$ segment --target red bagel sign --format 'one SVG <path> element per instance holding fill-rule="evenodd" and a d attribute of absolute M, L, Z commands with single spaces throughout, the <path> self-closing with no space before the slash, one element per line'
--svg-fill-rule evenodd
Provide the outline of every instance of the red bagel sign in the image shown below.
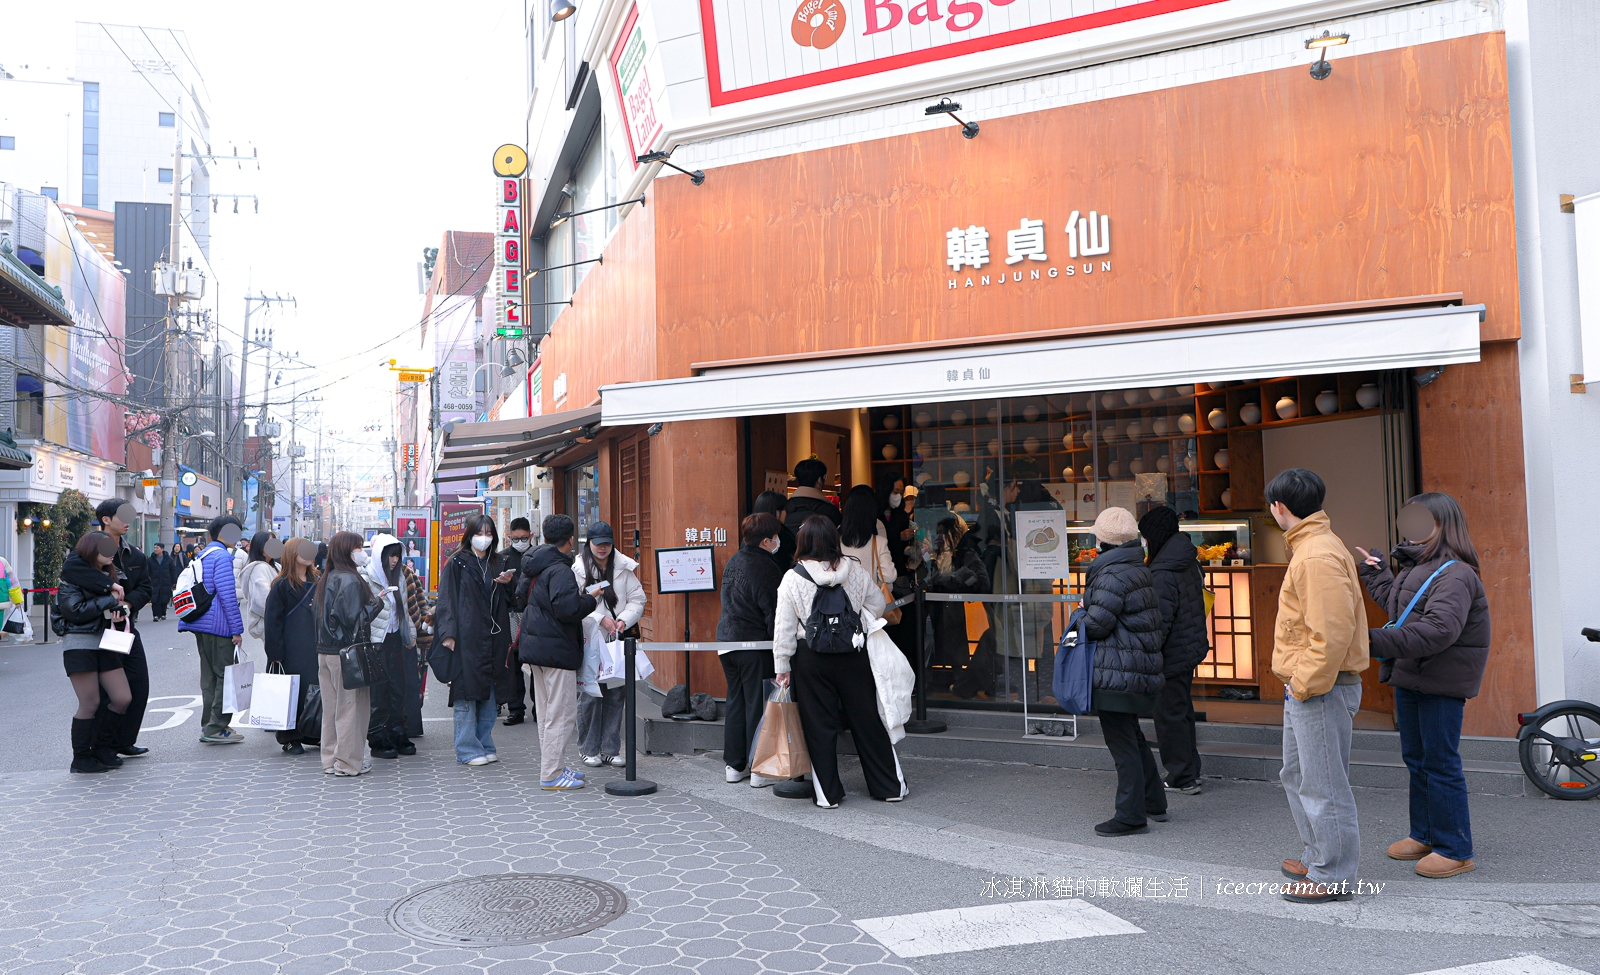
<path fill-rule="evenodd" d="M 1060 11 L 1073 5 L 1052 0 L 710 0 L 699 0 L 711 104 L 717 106 L 853 79 L 935 61 L 1086 31 L 1132 24 L 1163 15 L 1224 2 L 1220 0 L 1102 0 L 1094 12 L 1074 16 Z"/>

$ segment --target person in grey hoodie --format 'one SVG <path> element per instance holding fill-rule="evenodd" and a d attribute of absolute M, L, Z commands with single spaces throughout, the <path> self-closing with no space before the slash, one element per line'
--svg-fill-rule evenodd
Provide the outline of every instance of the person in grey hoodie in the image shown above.
<path fill-rule="evenodd" d="M 368 544 L 368 560 L 360 569 L 374 596 L 383 605 L 372 625 L 372 640 L 381 646 L 379 657 L 383 679 L 372 685 L 371 716 L 367 736 L 373 757 L 393 760 L 400 755 L 416 755 L 416 747 L 406 733 L 405 697 L 408 671 L 417 670 L 416 632 L 406 605 L 406 580 L 400 565 L 404 548 L 398 539 L 388 533 L 377 533 Z"/>

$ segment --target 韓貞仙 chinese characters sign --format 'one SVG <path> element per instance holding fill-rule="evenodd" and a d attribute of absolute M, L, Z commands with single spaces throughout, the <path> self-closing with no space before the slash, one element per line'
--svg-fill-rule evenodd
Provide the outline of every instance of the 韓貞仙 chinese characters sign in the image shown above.
<path fill-rule="evenodd" d="M 1052 232 L 1048 220 L 1023 216 L 1015 228 L 1004 231 L 1005 251 L 1004 259 L 991 252 L 991 233 L 986 226 L 951 227 L 945 234 L 944 263 L 959 276 L 947 278 L 947 289 L 983 288 L 1088 276 L 1112 271 L 1110 217 L 1092 209 L 1087 216 L 1073 209 L 1064 224 Z"/>

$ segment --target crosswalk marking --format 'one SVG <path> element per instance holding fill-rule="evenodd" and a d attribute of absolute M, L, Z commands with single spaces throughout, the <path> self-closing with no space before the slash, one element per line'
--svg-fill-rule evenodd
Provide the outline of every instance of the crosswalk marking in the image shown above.
<path fill-rule="evenodd" d="M 1478 963 L 1427 972 L 1417 975 L 1591 975 L 1587 972 L 1532 954 L 1500 960 Z"/>
<path fill-rule="evenodd" d="M 991 948 L 1122 934 L 1142 934 L 1144 930 L 1080 899 L 1025 901 L 858 920 L 854 923 L 902 959 Z"/>

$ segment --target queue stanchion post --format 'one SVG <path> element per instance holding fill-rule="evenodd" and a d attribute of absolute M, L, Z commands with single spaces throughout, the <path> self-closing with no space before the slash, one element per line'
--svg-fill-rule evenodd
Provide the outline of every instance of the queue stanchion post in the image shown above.
<path fill-rule="evenodd" d="M 606 784 L 605 791 L 610 795 L 628 797 L 642 796 L 657 793 L 657 785 L 653 781 L 637 779 L 637 715 L 635 655 L 637 651 L 637 640 L 629 636 L 624 642 L 625 670 L 625 731 L 626 755 L 625 778 L 619 781 L 615 780 Z"/>
<path fill-rule="evenodd" d="M 914 716 L 904 724 L 904 730 L 909 734 L 936 734 L 948 731 L 946 722 L 929 719 L 927 715 L 927 666 L 928 654 L 925 645 L 925 600 L 922 585 L 915 587 L 916 651 L 916 682 Z"/>

